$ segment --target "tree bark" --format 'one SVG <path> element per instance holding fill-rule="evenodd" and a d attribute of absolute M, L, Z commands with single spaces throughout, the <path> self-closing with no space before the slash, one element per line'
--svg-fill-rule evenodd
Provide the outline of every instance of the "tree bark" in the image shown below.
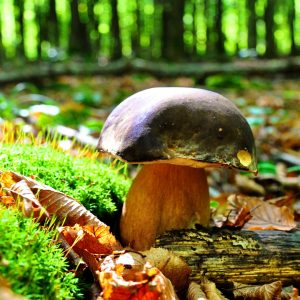
<path fill-rule="evenodd" d="M 261 284 L 273 282 L 280 279 L 284 284 L 289 284 L 300 285 L 300 231 L 291 232 L 289 233 L 277 231 L 243 231 L 213 230 L 207 231 L 201 230 L 182 230 L 176 231 L 168 232 L 157 239 L 155 246 L 166 248 L 172 251 L 176 254 L 184 258 L 192 270 L 191 279 L 198 281 L 203 274 L 216 283 L 222 286 L 226 285 L 232 282 L 239 282 L 247 284 Z"/>

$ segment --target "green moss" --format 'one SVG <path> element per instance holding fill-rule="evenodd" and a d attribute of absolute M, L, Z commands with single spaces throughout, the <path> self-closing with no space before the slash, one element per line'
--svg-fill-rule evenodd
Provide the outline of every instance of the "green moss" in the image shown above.
<path fill-rule="evenodd" d="M 83 205 L 100 219 L 100 220 L 109 224 L 115 219 L 117 214 L 121 207 L 130 184 L 130 181 L 120 174 L 116 170 L 97 160 L 86 158 L 77 158 L 58 150 L 53 149 L 50 145 L 44 146 L 43 145 L 35 146 L 28 144 L 2 144 L 0 150 L 0 170 L 7 170 L 14 171 L 26 176 L 35 176 L 37 180 L 50 186 L 80 201 Z"/>
<path fill-rule="evenodd" d="M 34 223 L 32 219 L 23 217 L 20 212 L 11 209 L 7 209 L 0 205 L 0 230 L 1 234 L 0 245 L 0 273 L 11 285 L 13 291 L 24 296 L 29 299 L 72 299 L 78 296 L 79 292 L 77 287 L 78 281 L 74 276 L 73 273 L 67 272 L 67 262 L 60 248 L 53 242 L 55 238 L 55 231 L 51 230 L 46 231 L 39 228 L 38 224 Z"/>

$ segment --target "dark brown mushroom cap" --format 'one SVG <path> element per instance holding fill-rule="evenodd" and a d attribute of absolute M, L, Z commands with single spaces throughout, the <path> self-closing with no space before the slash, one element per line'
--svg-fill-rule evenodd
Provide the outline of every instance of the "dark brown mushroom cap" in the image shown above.
<path fill-rule="evenodd" d="M 141 91 L 127 98 L 114 109 L 107 119 L 101 133 L 98 145 L 99 150 L 110 154 L 130 163 L 149 163 L 155 161 L 164 161 L 177 159 L 184 162 L 186 160 L 211 164 L 225 165 L 245 170 L 256 171 L 255 143 L 251 130 L 246 120 L 232 102 L 217 93 L 201 89 L 176 87 L 159 87 Z"/>

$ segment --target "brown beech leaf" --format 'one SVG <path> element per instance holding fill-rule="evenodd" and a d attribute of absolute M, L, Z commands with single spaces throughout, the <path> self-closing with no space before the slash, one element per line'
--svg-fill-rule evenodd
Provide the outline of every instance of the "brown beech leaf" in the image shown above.
<path fill-rule="evenodd" d="M 22 202 L 22 208 L 24 215 L 28 217 L 31 216 L 38 218 L 36 217 L 41 217 L 45 214 L 45 217 L 49 217 L 49 215 L 46 210 L 42 207 L 40 203 L 36 197 L 26 183 L 25 180 L 20 180 L 11 186 L 9 190 L 15 197 L 15 198 L 19 198 Z"/>
<path fill-rule="evenodd" d="M 119 300 L 141 300 L 145 299 L 154 300 L 172 300 L 177 298 L 171 283 L 162 273 L 158 268 L 152 267 L 149 263 L 145 262 L 143 255 L 135 252 L 125 252 L 123 253 L 116 253 L 108 256 L 101 262 L 101 270 L 99 273 L 99 281 L 102 288 L 102 299 Z"/>
<path fill-rule="evenodd" d="M 245 205 L 241 207 L 240 207 L 238 211 L 236 213 L 232 218 L 227 217 L 225 221 L 223 222 L 222 226 L 234 227 L 238 228 L 242 228 L 245 224 L 247 222 L 252 218 L 249 207 Z"/>
<path fill-rule="evenodd" d="M 187 287 L 190 273 L 191 273 L 191 269 L 184 260 L 170 251 L 166 249 L 160 248 L 152 248 L 149 250 L 140 252 L 145 256 L 145 260 L 155 267 L 159 269 L 172 283 L 176 291 L 180 291 Z"/>
<path fill-rule="evenodd" d="M 14 172 L 5 172 L 1 174 L 1 178 L 5 178 L 5 186 L 9 192 L 13 185 L 23 180 L 22 186 L 25 182 L 27 186 L 32 192 L 40 204 L 47 212 L 51 216 L 55 215 L 58 219 L 66 225 L 72 226 L 76 224 L 97 226 L 101 227 L 106 225 L 102 222 L 75 199 L 64 194 L 65 193 L 60 192 L 29 177 L 24 176 Z M 14 197 L 20 197 L 22 200 L 22 194 L 26 194 L 28 197 L 28 192 L 21 192 L 16 189 L 13 190 Z"/>
<path fill-rule="evenodd" d="M 228 194 L 225 193 L 214 199 L 216 201 L 220 204 L 219 205 L 212 218 L 216 227 L 231 227 L 242 228 L 246 222 L 248 222 L 252 217 L 250 212 L 250 208 L 246 205 L 241 204 L 236 202 L 236 195 Z M 232 200 L 233 197 L 233 202 Z"/>
<path fill-rule="evenodd" d="M 72 227 L 68 226 L 62 227 L 59 228 L 60 235 L 60 239 L 63 243 L 68 255 L 75 252 L 78 256 L 82 258 L 93 274 L 96 279 L 97 277 L 96 273 L 100 270 L 100 264 L 98 258 L 100 255 L 109 254 L 116 250 L 119 250 L 121 247 L 118 242 L 113 235 L 109 232 L 109 228 L 106 226 L 99 227 L 89 226 L 81 226 L 77 224 Z"/>
<path fill-rule="evenodd" d="M 207 298 L 200 285 L 194 282 L 191 282 L 189 285 L 187 293 L 187 300 L 207 300 Z"/>
<path fill-rule="evenodd" d="M 243 228 L 250 230 L 277 230 L 288 231 L 296 227 L 296 224 L 294 220 L 294 215 L 291 209 L 285 206 L 279 207 L 268 203 L 259 198 L 253 197 L 236 196 L 237 203 L 242 206 L 246 205 L 250 210 L 251 216 L 252 214 L 252 219 L 245 224 Z"/>
<path fill-rule="evenodd" d="M 274 300 L 280 300 L 281 298 L 282 285 L 281 281 L 277 281 L 269 284 L 265 284 L 261 286 L 251 286 L 243 284 L 238 283 L 234 283 L 234 290 L 233 292 L 235 297 L 241 297 L 242 299 L 257 300 L 255 299 Z"/>
<path fill-rule="evenodd" d="M 204 276 L 201 280 L 200 286 L 203 292 L 205 293 L 208 300 L 226 300 L 226 299 L 222 294 L 216 287 L 215 283 L 211 281 L 210 281 L 205 277 Z"/>
<path fill-rule="evenodd" d="M 60 227 L 59 231 L 63 236 L 70 246 L 76 251 L 75 248 L 80 248 L 85 250 L 93 254 L 110 254 L 116 250 L 120 250 L 121 248 L 114 235 L 110 233 L 108 226 L 101 226 L 97 227 L 93 226 L 81 226 L 77 224 L 72 227 L 68 226 Z"/>

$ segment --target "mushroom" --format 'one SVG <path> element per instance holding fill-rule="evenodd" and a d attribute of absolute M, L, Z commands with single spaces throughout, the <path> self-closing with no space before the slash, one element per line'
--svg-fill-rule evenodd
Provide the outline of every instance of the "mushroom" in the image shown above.
<path fill-rule="evenodd" d="M 143 90 L 130 96 L 117 106 L 107 118 L 100 136 L 98 146 L 99 150 L 128 163 L 143 165 L 132 184 L 123 207 L 120 223 L 120 233 L 123 244 L 137 250 L 149 249 L 154 243 L 156 236 L 168 230 L 191 228 L 197 223 L 205 226 L 209 225 L 210 215 L 209 194 L 205 167 L 227 167 L 256 172 L 256 162 L 254 138 L 247 122 L 240 112 L 232 102 L 217 93 L 201 89 L 178 87 L 160 87 Z"/>

